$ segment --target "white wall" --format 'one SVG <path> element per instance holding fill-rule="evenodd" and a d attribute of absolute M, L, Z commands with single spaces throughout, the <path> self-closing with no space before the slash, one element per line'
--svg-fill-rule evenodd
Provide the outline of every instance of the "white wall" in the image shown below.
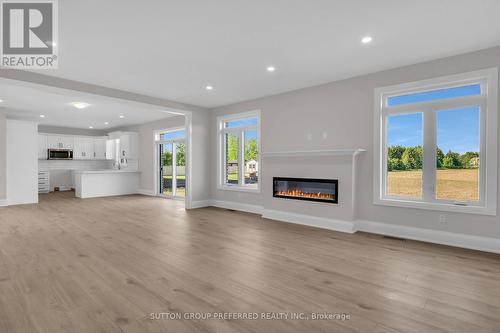
<path fill-rule="evenodd" d="M 9 205 L 36 203 L 38 202 L 38 166 L 37 131 L 37 124 L 29 122 L 14 120 L 7 120 L 7 201 Z"/>
<path fill-rule="evenodd" d="M 213 109 L 211 120 L 211 140 L 214 148 L 216 144 L 216 117 L 220 115 L 241 112 L 258 109 L 262 111 L 262 151 L 303 150 L 342 148 L 365 148 L 369 151 L 359 157 L 359 175 L 357 187 L 358 198 L 357 219 L 388 223 L 394 225 L 438 230 L 471 235 L 500 238 L 500 221 L 498 217 L 452 213 L 445 213 L 448 222 L 440 225 L 438 217 L 442 212 L 413 209 L 378 206 L 373 204 L 373 137 L 374 89 L 379 87 L 500 66 L 500 47 L 381 72 L 305 89 Z M 271 197 L 271 179 L 273 175 L 296 174 L 301 165 L 306 176 L 313 172 L 308 161 L 281 162 L 262 159 L 262 194 L 238 193 L 218 190 L 214 176 L 211 186 L 212 199 L 262 206 L 267 209 L 291 210 L 321 217 L 328 216 L 333 219 L 345 219 L 344 209 L 326 208 L 313 209 L 314 205 L 298 203 L 286 204 Z M 323 175 L 345 177 L 341 170 L 330 172 L 321 165 L 327 162 L 317 159 L 319 166 L 313 166 Z M 216 174 L 216 157 L 212 156 L 212 175 Z M 340 198 L 345 196 L 345 189 L 340 185 Z M 323 133 L 327 133 L 327 138 L 323 139 Z M 310 133 L 313 139 L 306 139 Z"/>
<path fill-rule="evenodd" d="M 6 116 L 0 110 L 0 206 L 6 205 L 5 198 L 6 200 L 6 158 L 7 160 L 6 151 Z"/>

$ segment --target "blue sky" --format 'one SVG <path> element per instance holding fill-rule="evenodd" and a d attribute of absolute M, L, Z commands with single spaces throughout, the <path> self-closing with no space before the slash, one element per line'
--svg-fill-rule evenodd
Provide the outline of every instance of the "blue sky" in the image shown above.
<path fill-rule="evenodd" d="M 451 110 L 443 110 L 436 113 L 437 146 L 445 153 L 451 150 L 458 153 L 464 153 L 468 151 L 479 152 L 480 136 L 480 107 L 468 107 L 466 108 Z M 388 145 L 398 145 L 408 147 L 412 146 L 423 145 L 423 117 L 421 113 L 413 113 L 415 114 L 398 115 L 389 117 L 388 126 Z M 388 106 L 397 106 L 461 97 L 472 96 L 476 96 L 481 94 L 481 86 L 478 84 L 442 89 L 389 97 L 387 102 Z M 418 104 L 414 107 L 418 110 Z"/>
<path fill-rule="evenodd" d="M 246 118 L 238 120 L 230 121 L 226 122 L 226 128 L 233 128 L 243 126 L 250 126 L 257 125 L 258 123 L 258 118 L 254 117 L 250 118 Z M 245 131 L 245 138 L 246 140 L 250 139 L 257 138 L 257 130 L 247 130 L 249 131 Z"/>
<path fill-rule="evenodd" d="M 470 107 L 457 110 L 448 110 L 438 111 L 436 115 L 437 137 L 437 144 L 445 154 L 449 150 L 459 153 L 464 153 L 468 151 L 478 152 L 480 140 L 479 107 Z M 391 147 L 393 145 L 410 146 L 423 145 L 423 122 L 421 113 L 393 116 L 389 117 L 388 126 L 388 143 Z"/>

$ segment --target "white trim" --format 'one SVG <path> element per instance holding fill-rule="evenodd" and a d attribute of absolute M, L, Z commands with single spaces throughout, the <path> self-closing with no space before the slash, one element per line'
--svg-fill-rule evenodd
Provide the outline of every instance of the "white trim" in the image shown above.
<path fill-rule="evenodd" d="M 194 201 L 194 208 L 198 208 L 210 206 L 258 214 L 265 218 L 280 221 L 347 233 L 364 232 L 408 239 L 430 243 L 439 244 L 481 251 L 496 253 L 500 253 L 500 240 L 495 238 L 486 237 L 456 233 L 444 231 L 411 227 L 393 224 L 377 222 L 365 220 L 358 220 L 350 221 L 318 217 L 275 210 L 265 209 L 261 206 L 257 205 L 244 204 L 230 201 L 212 200 Z"/>
<path fill-rule="evenodd" d="M 355 224 L 349 221 L 326 218 L 307 215 L 293 213 L 281 211 L 265 209 L 264 208 L 262 216 L 264 218 L 290 223 L 303 225 L 315 227 L 325 229 L 349 233 L 355 233 Z"/>
<path fill-rule="evenodd" d="M 139 194 L 147 196 L 156 196 L 154 190 L 146 189 L 138 189 L 137 192 Z"/>
<path fill-rule="evenodd" d="M 500 253 L 500 240 L 493 238 L 462 234 L 436 230 L 417 228 L 391 224 L 369 221 L 356 221 L 356 230 L 371 233 L 384 235 L 402 238 L 431 243 L 452 246 L 481 251 L 496 253 Z"/>
<path fill-rule="evenodd" d="M 374 145 L 373 204 L 391 206 L 487 215 L 497 215 L 497 141 L 498 85 L 498 67 L 488 69 L 386 87 L 374 89 Z M 436 166 L 434 153 L 436 144 L 436 128 L 435 111 L 470 105 L 481 105 L 480 188 L 480 202 L 468 202 L 463 205 L 449 201 L 435 199 L 435 174 Z M 405 114 L 409 110 L 423 115 L 423 136 L 424 142 L 423 171 L 424 175 L 422 193 L 424 197 L 420 200 L 413 200 L 409 198 L 393 198 L 385 195 L 387 178 L 383 175 L 387 169 L 386 142 L 386 118 L 388 114 Z M 482 88 L 481 96 L 473 96 L 434 102 L 425 102 L 393 107 L 386 106 L 387 97 L 435 89 L 443 89 L 452 87 L 480 83 Z"/>
<path fill-rule="evenodd" d="M 0 207 L 7 207 L 8 205 L 7 200 L 5 199 L 0 199 Z"/>
<path fill-rule="evenodd" d="M 210 205 L 215 207 L 234 210 L 240 211 L 257 214 L 261 215 L 263 212 L 263 207 L 258 205 L 245 204 L 241 203 L 228 201 L 214 200 L 210 200 Z"/>
<path fill-rule="evenodd" d="M 194 201 L 191 203 L 191 207 L 187 208 L 190 209 L 194 209 L 206 207 L 210 207 L 211 205 L 211 201 L 209 200 L 202 200 L 198 201 Z"/>

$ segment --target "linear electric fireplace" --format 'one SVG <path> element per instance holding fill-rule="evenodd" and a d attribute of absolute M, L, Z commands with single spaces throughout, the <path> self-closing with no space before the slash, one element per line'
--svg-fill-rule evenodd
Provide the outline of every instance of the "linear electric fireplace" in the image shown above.
<path fill-rule="evenodd" d="M 299 178 L 295 178 L 273 177 L 273 197 L 288 199 L 305 200 L 317 202 L 338 203 L 338 179 L 319 179 Z"/>

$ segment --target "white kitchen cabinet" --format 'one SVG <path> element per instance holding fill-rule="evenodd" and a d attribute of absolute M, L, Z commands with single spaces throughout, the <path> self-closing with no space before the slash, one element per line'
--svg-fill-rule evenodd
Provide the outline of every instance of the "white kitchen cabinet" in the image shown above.
<path fill-rule="evenodd" d="M 133 160 L 138 159 L 138 134 L 133 132 L 125 132 L 127 133 L 123 133 L 120 137 L 120 158 L 132 159 Z"/>
<path fill-rule="evenodd" d="M 47 148 L 50 149 L 74 149 L 74 139 L 72 136 L 52 135 L 47 135 Z"/>
<path fill-rule="evenodd" d="M 48 153 L 47 148 L 48 150 L 47 141 L 47 135 L 42 134 L 38 134 L 38 159 L 41 159 L 46 160 L 48 157 Z"/>
<path fill-rule="evenodd" d="M 107 155 L 106 144 L 107 139 L 104 137 L 100 138 L 95 138 L 93 139 L 94 151 L 93 158 L 99 160 L 103 160 L 107 159 Z"/>
<path fill-rule="evenodd" d="M 117 155 L 116 152 L 118 146 L 117 142 L 119 141 L 116 139 L 109 139 L 107 140 L 106 141 L 106 159 L 109 160 L 115 160 Z"/>
<path fill-rule="evenodd" d="M 94 139 L 91 137 L 75 137 L 74 140 L 74 144 L 73 159 L 80 160 L 85 160 L 94 159 Z"/>

